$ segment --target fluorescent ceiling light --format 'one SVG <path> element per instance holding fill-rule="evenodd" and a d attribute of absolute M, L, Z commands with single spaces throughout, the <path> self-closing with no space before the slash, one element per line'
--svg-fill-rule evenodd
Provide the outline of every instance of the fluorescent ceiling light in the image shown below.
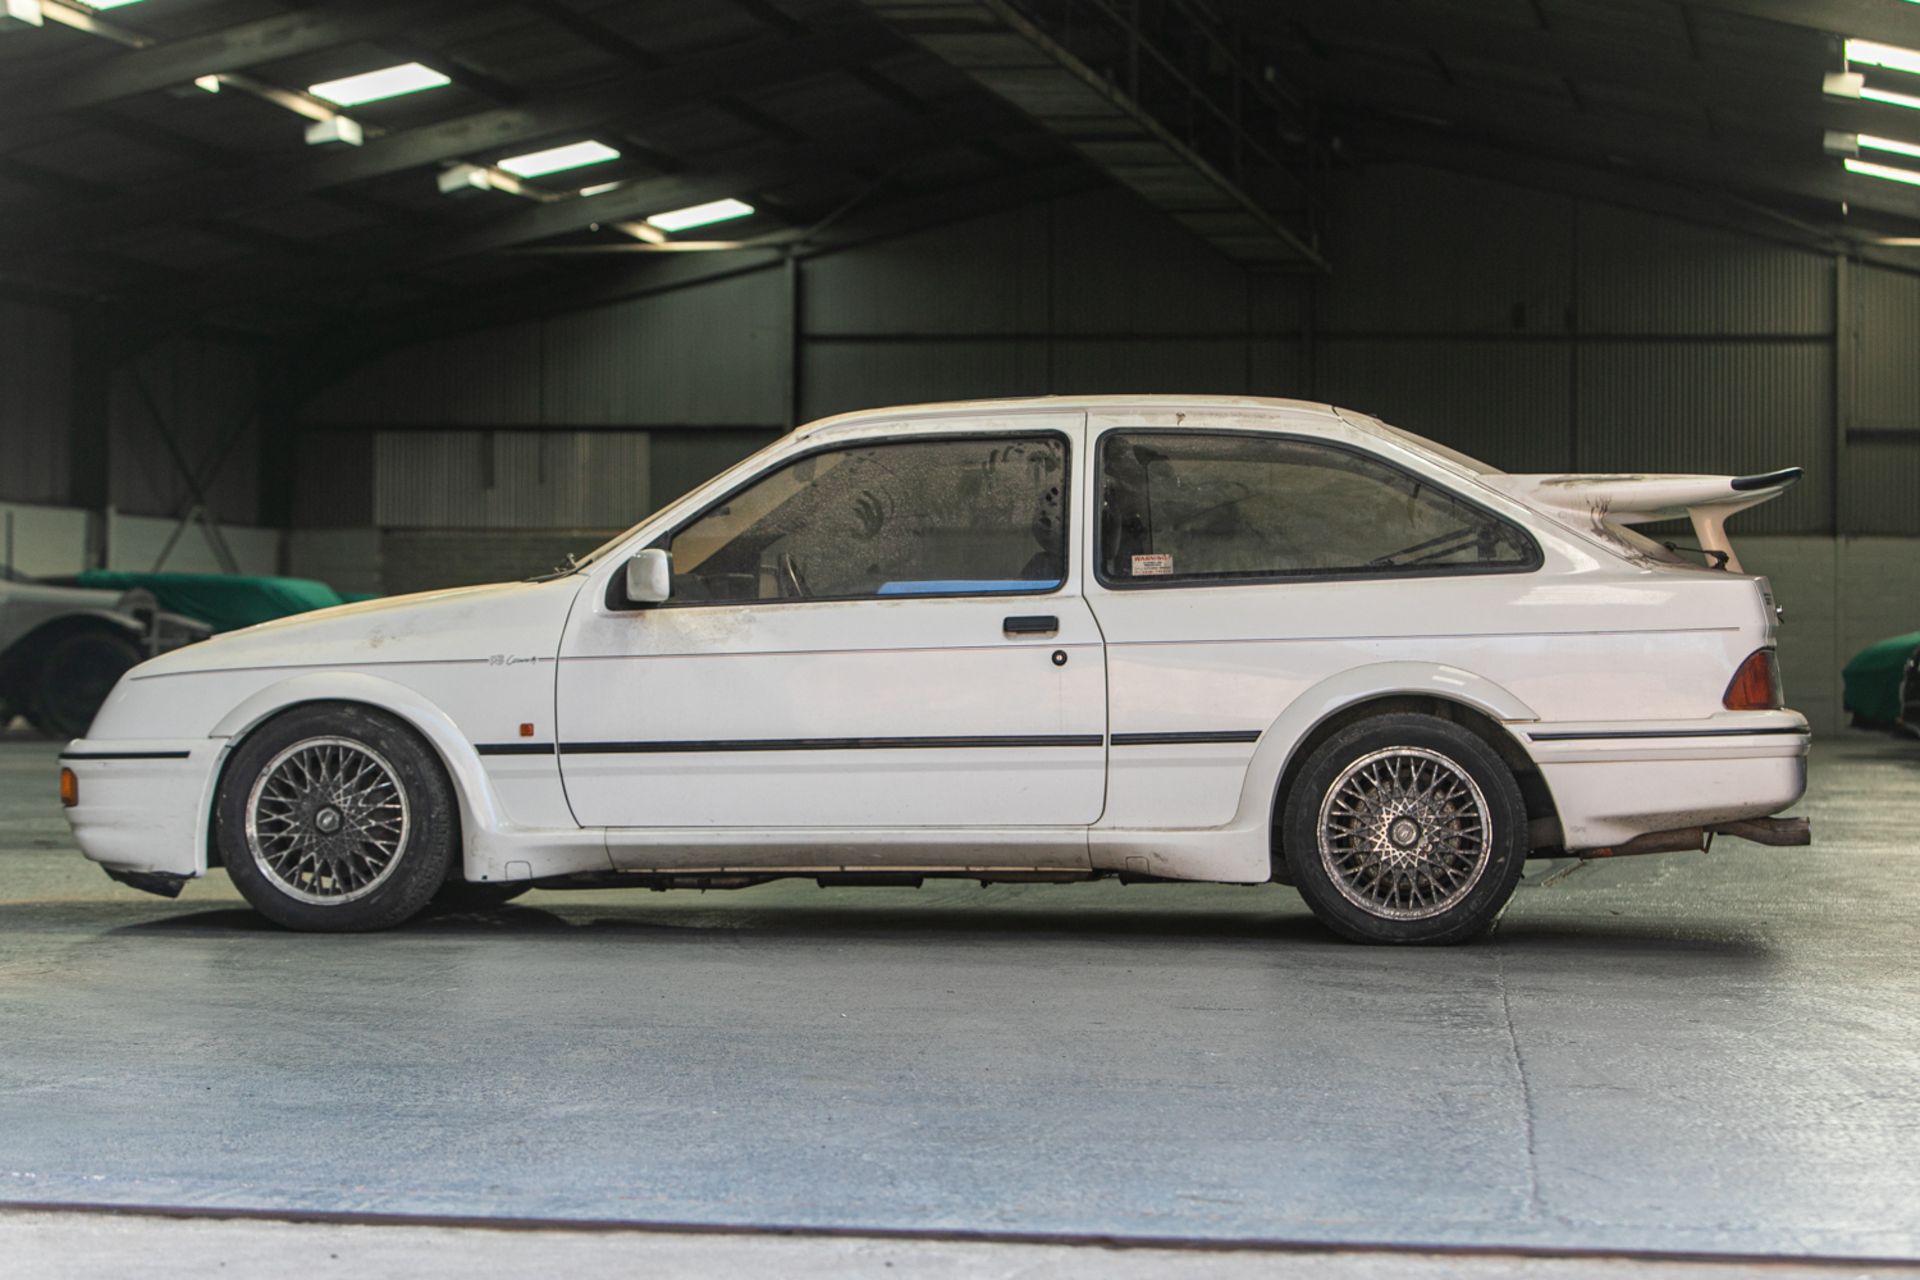
<path fill-rule="evenodd" d="M 662 230 L 674 232 L 749 215 L 754 212 L 753 207 L 737 199 L 725 198 L 718 200 L 650 216 L 644 221 Z"/>
<path fill-rule="evenodd" d="M 1856 174 L 1920 186 L 1920 171 L 1910 170 L 1851 158 L 1847 158 L 1842 162 L 1848 171 Z"/>
<path fill-rule="evenodd" d="M 593 185 L 580 189 L 578 195 L 582 197 L 589 197 L 605 193 L 624 185 L 619 181 L 614 181 Z M 1920 0 L 1915 0 L 1919 4 Z"/>
<path fill-rule="evenodd" d="M 1865 40 L 1849 38 L 1845 42 L 1845 58 L 1848 63 L 1875 66 L 1911 73 L 1920 74 L 1920 50 L 1912 49 Z"/>
<path fill-rule="evenodd" d="M 222 84 L 221 78 L 217 73 L 198 77 L 193 82 L 196 87 L 208 93 L 218 94 L 221 90 Z"/>
<path fill-rule="evenodd" d="M 1858 96 L 1862 99 L 1912 109 L 1920 110 L 1920 96 L 1908 95 L 1870 88 L 1861 88 Z"/>
<path fill-rule="evenodd" d="M 517 177 L 529 179 L 556 172 L 604 162 L 618 158 L 618 151 L 597 141 L 587 140 L 504 159 L 498 162 L 498 167 Z"/>
<path fill-rule="evenodd" d="M 451 83 L 449 77 L 416 61 L 311 85 L 308 94 L 340 106 L 349 107 L 442 86 Z"/>
<path fill-rule="evenodd" d="M 80 0 L 84 7 L 97 11 L 111 10 L 139 2 L 139 0 Z"/>
<path fill-rule="evenodd" d="M 1920 159 L 1920 145 L 1872 135 L 1862 134 L 1857 136 L 1857 146 L 1862 149 L 1887 152 Z"/>

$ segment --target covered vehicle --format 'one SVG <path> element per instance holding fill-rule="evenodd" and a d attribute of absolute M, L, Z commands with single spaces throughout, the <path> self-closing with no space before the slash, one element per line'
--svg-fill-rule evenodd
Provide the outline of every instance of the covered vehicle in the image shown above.
<path fill-rule="evenodd" d="M 122 675 L 142 660 L 208 636 L 212 628 L 192 618 L 161 610 L 151 594 L 137 590 L 104 590 L 58 585 L 0 569 L 0 724 L 21 713 L 41 732 L 66 739 L 85 732 L 95 713 Z"/>
<path fill-rule="evenodd" d="M 968 402 L 852 413 L 805 426 L 547 578 L 345 606 L 239 631 L 141 665 L 121 681 L 89 734 L 63 752 L 63 793 L 80 848 L 117 878 L 165 894 L 219 864 L 259 911 L 294 929 L 391 927 L 448 891 L 503 900 L 529 887 L 733 888 L 796 875 L 830 883 L 1124 880 L 1292 884 L 1330 928 L 1357 941 L 1451 943 L 1491 927 L 1530 858 L 1698 850 L 1717 835 L 1805 844 L 1805 820 L 1778 818 L 1805 790 L 1808 722 L 1783 704 L 1774 646 L 1777 614 L 1765 579 L 1739 572 L 1725 516 L 1783 491 L 1799 476 L 1509 476 L 1363 414 L 1294 400 L 1167 396 Z M 1632 527 L 1680 515 L 1692 520 L 1708 563 L 1690 560 Z"/>
<path fill-rule="evenodd" d="M 1915 688 L 1913 676 L 1916 655 L 1920 655 L 1920 631 L 1887 638 L 1861 650 L 1843 666 L 1843 704 L 1856 727 L 1886 729 L 1911 727 L 1920 722 L 1920 689 Z"/>
<path fill-rule="evenodd" d="M 93 589 L 146 591 L 166 610 L 204 621 L 216 632 L 233 630 L 288 616 L 327 608 L 371 597 L 342 594 L 326 583 L 311 579 L 275 575 L 97 570 L 88 570 L 70 580 L 72 585 Z"/>
<path fill-rule="evenodd" d="M 1920 737 L 1920 645 L 1916 645 L 1904 668 L 1900 689 L 1901 708 L 1897 728 L 1907 736 Z"/>

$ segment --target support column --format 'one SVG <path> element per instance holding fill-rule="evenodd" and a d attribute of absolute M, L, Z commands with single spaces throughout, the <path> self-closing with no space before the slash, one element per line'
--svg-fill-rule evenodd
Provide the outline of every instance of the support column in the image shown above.
<path fill-rule="evenodd" d="M 121 359 L 122 346 L 117 330 L 92 315 L 73 324 L 68 409 L 66 504 L 89 512 L 86 567 L 105 567 L 105 514 L 111 499 L 111 450 L 110 411 L 112 379 Z"/>
<path fill-rule="evenodd" d="M 1844 253 L 1837 253 L 1834 258 L 1832 353 L 1832 433 L 1829 487 L 1832 532 L 1837 539 L 1847 533 L 1845 476 L 1847 457 L 1847 436 L 1854 424 L 1856 333 L 1850 261 Z"/>

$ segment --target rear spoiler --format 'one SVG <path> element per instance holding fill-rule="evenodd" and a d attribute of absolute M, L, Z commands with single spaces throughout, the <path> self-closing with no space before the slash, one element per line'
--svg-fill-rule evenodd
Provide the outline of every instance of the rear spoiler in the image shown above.
<path fill-rule="evenodd" d="M 1688 475 L 1580 474 L 1484 475 L 1482 481 L 1575 528 L 1615 542 L 1608 525 L 1628 526 L 1684 517 L 1690 520 L 1702 551 L 1729 572 L 1743 572 L 1723 527 L 1731 515 L 1781 495 L 1803 477 L 1802 468 L 1790 468 L 1768 473 L 1739 477 Z"/>

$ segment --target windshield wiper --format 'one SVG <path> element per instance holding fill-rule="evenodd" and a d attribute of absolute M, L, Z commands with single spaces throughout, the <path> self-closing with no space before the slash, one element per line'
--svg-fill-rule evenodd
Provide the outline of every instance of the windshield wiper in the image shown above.
<path fill-rule="evenodd" d="M 551 581 L 576 573 L 584 566 L 571 552 L 566 552 L 566 564 L 555 567 L 549 572 L 533 576 L 522 581 L 533 583 L 539 583 Z"/>

